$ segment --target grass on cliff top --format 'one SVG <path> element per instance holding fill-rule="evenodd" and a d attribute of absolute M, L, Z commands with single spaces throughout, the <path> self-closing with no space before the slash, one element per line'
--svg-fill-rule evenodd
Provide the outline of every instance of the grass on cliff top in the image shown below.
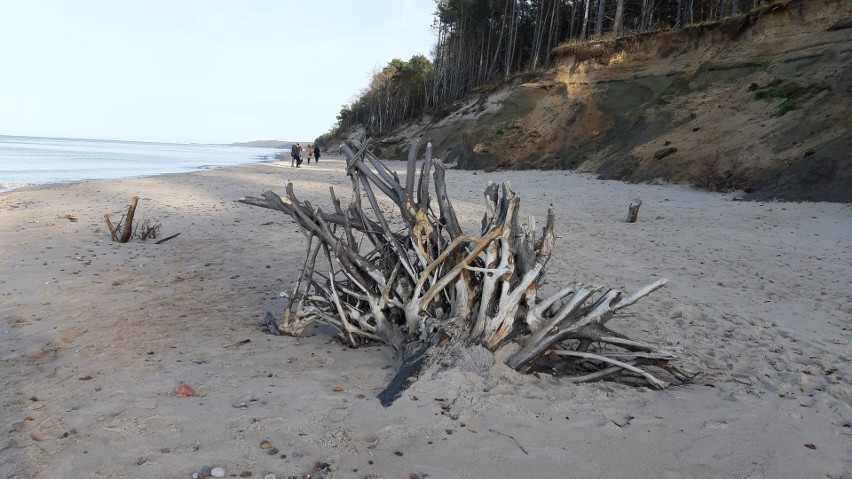
<path fill-rule="evenodd" d="M 690 31 L 702 31 L 706 29 L 718 29 L 727 34 L 730 38 L 734 38 L 742 32 L 748 27 L 754 25 L 762 16 L 786 9 L 795 0 L 775 0 L 765 4 L 743 12 L 728 16 L 719 21 L 715 21 L 709 20 L 697 23 L 685 25 L 683 30 Z"/>
<path fill-rule="evenodd" d="M 580 60 L 585 60 L 595 58 L 601 58 L 612 54 L 616 52 L 616 39 L 614 38 L 606 38 L 589 40 L 585 41 L 573 40 L 566 42 L 555 47 L 551 53 L 554 56 L 563 56 L 574 55 Z"/>
<path fill-rule="evenodd" d="M 669 32 L 673 30 L 657 30 L 648 32 L 626 35 L 620 39 L 611 35 L 587 40 L 570 40 L 555 47 L 551 52 L 551 56 L 556 57 L 575 55 L 579 61 L 609 56 L 623 49 L 627 44 L 621 40 L 630 37 L 637 39 L 660 33 Z M 700 31 L 718 29 L 727 34 L 730 38 L 734 38 L 748 27 L 754 25 L 762 16 L 786 9 L 796 0 L 775 0 L 747 11 L 726 17 L 720 21 L 705 21 L 683 26 L 683 31 Z"/>

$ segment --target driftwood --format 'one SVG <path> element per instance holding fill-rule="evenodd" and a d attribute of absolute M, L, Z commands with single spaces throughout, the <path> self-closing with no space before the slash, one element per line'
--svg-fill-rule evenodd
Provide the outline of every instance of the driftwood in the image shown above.
<path fill-rule="evenodd" d="M 144 218 L 134 224 L 133 222 L 138 203 L 139 197 L 133 196 L 127 213 L 115 225 L 110 219 L 109 214 L 104 214 L 104 220 L 108 227 L 113 241 L 123 243 L 127 243 L 134 237 L 140 240 L 155 239 L 160 235 L 161 223 L 155 219 Z M 180 232 L 154 242 L 156 244 L 161 244 L 180 235 Z"/>
<path fill-rule="evenodd" d="M 154 243 L 156 244 L 161 244 L 174 238 L 180 235 L 181 234 L 180 232 L 175 234 L 174 234 L 159 240 Z"/>
<path fill-rule="evenodd" d="M 327 211 L 297 197 L 293 183 L 287 183 L 283 197 L 269 190 L 260 197 L 244 197 L 239 202 L 285 212 L 294 219 L 308 239 L 302 269 L 281 318 L 266 314 L 265 327 L 278 333 L 299 336 L 312 321 L 336 327 L 342 340 L 353 348 L 374 340 L 394 346 L 403 360 L 398 375 L 380 396 L 384 405 L 391 403 L 441 348 L 479 344 L 493 351 L 510 343 L 518 344 L 505 362 L 516 370 L 529 372 L 541 369 L 562 373 L 568 380 L 579 382 L 619 376 L 643 379 L 653 387 L 663 388 L 669 383 L 643 368 L 650 365 L 665 371 L 675 380 L 686 381 L 689 376 L 672 366 L 678 351 L 631 339 L 606 327 L 620 311 L 668 283 L 663 278 L 629 295 L 613 289 L 575 282 L 543 298 L 539 292 L 555 243 L 553 206 L 540 230 L 531 216 L 523 225 L 519 214 L 520 196 L 507 184 L 490 184 L 485 190 L 485 211 L 478 234 L 464 234 L 447 193 L 443 162 L 431 158 L 431 143 L 419 168 L 416 158 L 419 143 L 415 140 L 411 147 L 404 180 L 357 142 L 342 146 L 354 198 L 345 209 L 331 187 L 330 193 L 333 211 Z"/>
<path fill-rule="evenodd" d="M 120 239 L 120 243 L 127 243 L 131 239 L 132 235 L 132 231 L 133 219 L 138 202 L 139 198 L 138 196 L 133 196 L 126 217 L 125 222 L 125 226 Z"/>
<path fill-rule="evenodd" d="M 642 204 L 642 200 L 637 198 L 632 201 L 629 206 L 627 221 L 629 223 L 634 223 L 637 221 L 639 209 Z"/>
<path fill-rule="evenodd" d="M 116 228 L 111 221 L 108 214 L 104 214 L 104 219 L 108 227 L 111 234 L 112 240 L 118 242 L 119 238 L 118 233 Z"/>

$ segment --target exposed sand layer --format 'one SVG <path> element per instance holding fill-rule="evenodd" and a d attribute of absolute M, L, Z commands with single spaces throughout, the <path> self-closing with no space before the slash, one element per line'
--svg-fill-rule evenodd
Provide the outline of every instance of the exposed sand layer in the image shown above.
<path fill-rule="evenodd" d="M 321 164 L 294 169 L 281 162 L 137 179 L 96 181 L 18 190 L 0 196 L 0 312 L 2 347 L 0 478 L 187 477 L 205 465 L 222 465 L 229 475 L 301 477 L 327 462 L 333 477 L 412 477 L 451 478 L 506 477 L 738 477 L 795 478 L 852 477 L 852 365 L 852 206 L 827 203 L 751 203 L 677 186 L 624 184 L 566 172 L 448 172 L 449 191 L 469 232 L 483 214 L 481 191 L 488 181 L 510 180 L 522 197 L 522 213 L 543 218 L 548 203 L 556 204 L 558 244 L 547 278 L 554 289 L 574 279 L 633 290 L 663 275 L 672 282 L 609 324 L 637 338 L 680 345 L 686 350 L 686 368 L 707 372 L 696 384 L 659 391 L 608 383 L 573 385 L 552 376 L 519 376 L 475 349 L 452 368 L 431 370 L 387 410 L 375 398 L 393 374 L 393 352 L 384 346 L 350 350 L 337 343 L 328 328 L 314 328 L 306 338 L 270 337 L 257 327 L 264 312 L 283 308 L 280 292 L 291 288 L 304 253 L 305 239 L 288 216 L 233 201 L 269 189 L 282 191 L 286 179 L 294 180 L 298 196 L 327 207 L 329 184 L 345 197 L 349 186 L 341 159 L 324 157 Z M 183 233 L 167 243 L 112 243 L 101 216 L 119 217 L 133 195 L 141 196 L 137 217 L 159 218 L 163 235 Z M 634 197 L 643 199 L 638 224 L 625 224 L 627 206 Z M 174 390 L 182 382 L 194 387 L 198 397 L 181 397 Z"/>

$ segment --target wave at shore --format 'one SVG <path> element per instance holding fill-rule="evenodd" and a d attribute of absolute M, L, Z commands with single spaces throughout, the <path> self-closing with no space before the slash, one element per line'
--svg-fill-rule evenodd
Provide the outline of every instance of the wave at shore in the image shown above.
<path fill-rule="evenodd" d="M 238 147 L 225 145 L 189 145 L 120 141 L 0 136 L 0 192 L 32 185 L 75 182 L 94 179 L 142 177 L 170 173 L 187 172 L 193 170 L 271 161 L 278 150 L 267 148 Z"/>

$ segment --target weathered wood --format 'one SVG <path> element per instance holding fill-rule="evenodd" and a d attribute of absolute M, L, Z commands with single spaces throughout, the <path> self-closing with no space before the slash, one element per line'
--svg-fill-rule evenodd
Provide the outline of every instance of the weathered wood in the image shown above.
<path fill-rule="evenodd" d="M 133 219 L 139 198 L 138 196 L 133 196 L 126 216 L 120 240 L 121 243 L 127 243 L 131 239 L 133 231 Z"/>
<path fill-rule="evenodd" d="M 647 342 L 633 340 L 606 327 L 616 313 L 666 284 L 663 278 L 631 294 L 575 281 L 546 297 L 539 297 L 548 263 L 555 249 L 555 212 L 550 207 L 545 225 L 539 230 L 533 216 L 520 223 L 520 196 L 507 184 L 489 184 L 485 190 L 485 211 L 478 236 L 464 234 L 447 193 L 446 172 L 440 159 L 432 159 L 429 144 L 418 176 L 415 159 L 419 142 L 413 141 L 410 150 L 404 182 L 380 160 L 367 151 L 368 142 L 342 145 L 352 186 L 353 200 L 345 209 L 331 188 L 330 192 L 334 212 L 328 213 L 296 197 L 293 183 L 287 183 L 284 197 L 267 190 L 260 198 L 241 198 L 243 203 L 285 212 L 298 224 L 308 239 L 305 261 L 280 322 L 267 316 L 266 327 L 279 333 L 299 336 L 310 322 L 319 321 L 337 329 L 343 341 L 354 348 L 370 340 L 392 345 L 402 357 L 400 371 L 380 397 L 385 406 L 394 400 L 436 356 L 428 353 L 436 346 L 464 347 L 476 343 L 493 351 L 512 341 L 520 347 L 505 362 L 518 371 L 534 371 L 540 363 L 557 361 L 573 372 L 565 377 L 572 382 L 638 374 L 656 388 L 669 384 L 639 366 L 649 366 L 662 370 L 680 382 L 691 378 L 670 364 L 678 355 Z M 383 212 L 380 195 L 394 205 L 399 214 Z M 431 208 L 430 177 L 433 177 L 437 213 Z M 328 265 L 318 269 L 316 259 L 321 251 Z"/>
<path fill-rule="evenodd" d="M 639 209 L 642 204 L 642 200 L 637 198 L 632 201 L 629 206 L 627 221 L 629 223 L 634 223 L 637 221 Z"/>
<path fill-rule="evenodd" d="M 163 238 L 155 242 L 155 244 L 161 244 L 174 238 L 180 235 L 181 234 L 180 232 L 164 238 Z"/>
<path fill-rule="evenodd" d="M 104 219 L 106 223 L 111 234 L 112 239 L 118 243 L 119 239 L 116 228 L 115 227 L 111 221 L 108 214 L 104 214 Z"/>

